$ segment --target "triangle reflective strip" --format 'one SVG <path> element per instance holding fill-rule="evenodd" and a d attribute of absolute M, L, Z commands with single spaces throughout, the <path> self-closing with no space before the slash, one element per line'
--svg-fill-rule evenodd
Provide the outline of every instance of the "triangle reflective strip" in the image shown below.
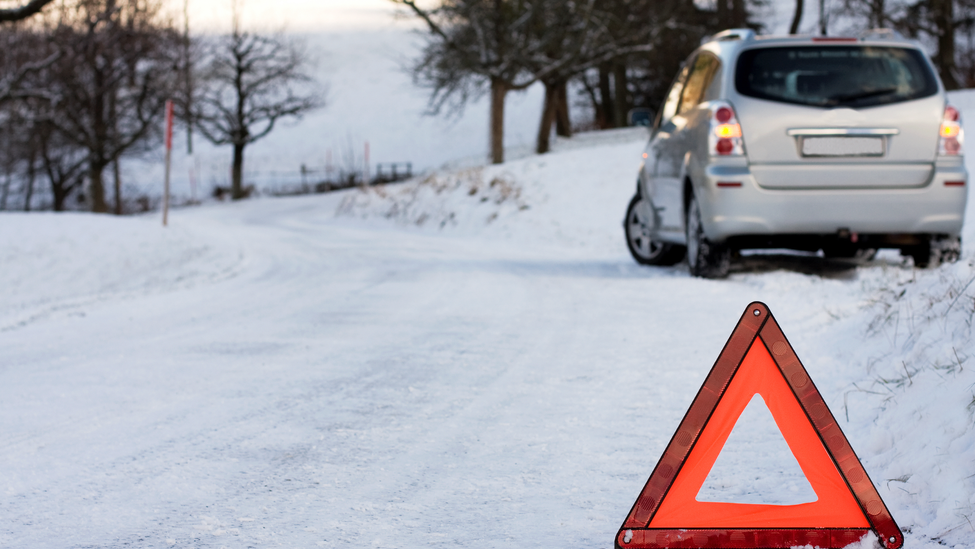
<path fill-rule="evenodd" d="M 615 541 L 616 548 L 716 547 L 781 548 L 803 545 L 837 548 L 854 543 L 873 530 L 887 549 L 899 549 L 904 541 L 901 533 L 823 399 L 764 303 L 750 303 L 718 358 L 619 531 Z M 797 461 L 817 495 L 817 502 L 794 505 L 765 505 L 695 501 L 695 497 L 749 399 L 756 393 L 761 394 Z"/>
<path fill-rule="evenodd" d="M 713 413 L 648 527 L 653 528 L 687 528 L 692 527 L 751 528 L 869 528 L 867 520 L 795 397 L 763 344 L 756 339 Z M 785 440 L 817 496 L 817 501 L 794 505 L 747 504 L 697 501 L 696 496 L 742 412 L 756 393 L 764 399 Z"/>

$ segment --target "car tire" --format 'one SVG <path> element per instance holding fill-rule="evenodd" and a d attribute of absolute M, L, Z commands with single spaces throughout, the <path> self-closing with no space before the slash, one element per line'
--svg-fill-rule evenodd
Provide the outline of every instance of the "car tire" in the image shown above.
<path fill-rule="evenodd" d="M 905 251 L 913 258 L 915 267 L 920 268 L 935 268 L 944 263 L 954 263 L 959 259 L 961 250 L 961 242 L 960 237 L 931 237 L 928 241 Z"/>
<path fill-rule="evenodd" d="M 686 225 L 687 249 L 686 257 L 690 273 L 694 276 L 705 278 L 725 278 L 730 270 L 730 251 L 728 247 L 710 241 L 705 235 L 699 206 L 696 197 L 692 196 L 687 210 Z"/>
<path fill-rule="evenodd" d="M 638 194 L 633 197 L 628 206 L 624 223 L 624 229 L 628 249 L 636 262 L 645 265 L 668 266 L 680 262 L 684 256 L 684 247 L 662 242 L 653 238 L 653 220 L 646 218 L 643 198 Z"/>

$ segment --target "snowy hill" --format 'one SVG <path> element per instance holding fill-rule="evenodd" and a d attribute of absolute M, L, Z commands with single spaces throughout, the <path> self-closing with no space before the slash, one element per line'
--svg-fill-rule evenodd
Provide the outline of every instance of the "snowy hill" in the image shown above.
<path fill-rule="evenodd" d="M 329 166 L 334 172 L 362 170 L 368 142 L 370 164 L 374 170 L 376 163 L 411 162 L 415 174 L 448 164 L 469 166 L 483 163 L 488 153 L 488 101 L 486 97 L 473 98 L 462 112 L 428 116 L 429 91 L 414 86 L 408 68 L 423 46 L 416 22 L 377 12 L 368 25 L 338 26 L 292 35 L 307 53 L 312 65 L 310 72 L 325 91 L 325 107 L 308 114 L 299 121 L 284 119 L 269 135 L 245 149 L 245 181 L 265 191 L 302 182 L 301 166 L 305 166 L 312 182 L 324 179 Z M 187 153 L 185 129 L 177 128 L 174 136 L 172 177 L 173 193 L 182 199 L 207 197 L 215 186 L 228 186 L 232 148 L 212 146 L 198 134 L 193 135 L 193 155 Z M 509 94 L 506 104 L 505 139 L 513 157 L 522 156 L 533 147 L 544 94 L 538 84 L 523 92 Z M 123 181 L 130 185 L 129 192 L 160 196 L 165 152 L 161 149 L 144 159 L 128 159 L 122 163 Z"/>
<path fill-rule="evenodd" d="M 975 380 L 973 230 L 969 222 L 962 261 L 933 270 L 916 270 L 893 253 L 860 267 L 837 267 L 812 258 L 777 256 L 753 261 L 722 282 L 689 278 L 685 267 L 642 268 L 628 257 L 620 225 L 645 134 L 635 130 L 561 140 L 553 153 L 492 166 L 442 170 L 407 183 L 324 195 L 209 205 L 175 211 L 164 230 L 157 215 L 121 219 L 89 215 L 0 214 L 0 350 L 0 502 L 2 547 L 352 547 L 519 547 L 540 544 L 564 547 L 607 547 L 748 302 L 766 301 L 828 403 L 913 548 L 970 547 L 975 500 L 973 406 Z M 710 497 L 762 496 L 749 479 L 784 473 L 780 463 L 745 446 L 736 468 L 707 486 Z M 968 92 L 952 98 L 975 121 L 975 102 Z"/>

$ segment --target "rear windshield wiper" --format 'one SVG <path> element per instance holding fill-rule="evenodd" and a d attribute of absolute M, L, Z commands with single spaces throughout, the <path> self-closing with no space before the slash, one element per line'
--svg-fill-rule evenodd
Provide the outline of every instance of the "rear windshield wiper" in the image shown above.
<path fill-rule="evenodd" d="M 884 95 L 898 91 L 899 87 L 889 87 L 885 88 L 879 89 L 852 94 L 831 97 L 827 102 L 827 103 L 835 105 L 836 104 L 845 103 L 876 96 Z"/>

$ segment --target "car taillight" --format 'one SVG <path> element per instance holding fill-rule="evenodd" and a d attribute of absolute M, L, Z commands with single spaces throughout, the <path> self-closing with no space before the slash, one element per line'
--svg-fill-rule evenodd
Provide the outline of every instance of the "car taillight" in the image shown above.
<path fill-rule="evenodd" d="M 718 156 L 741 156 L 745 154 L 741 127 L 731 106 L 724 102 L 715 102 L 711 108 L 711 115 L 709 141 L 709 150 L 711 155 Z"/>
<path fill-rule="evenodd" d="M 963 150 L 964 134 L 961 123 L 961 117 L 959 111 L 951 106 L 947 106 L 945 110 L 942 122 L 940 127 L 939 150 L 939 156 L 959 156 L 963 155 Z"/>

